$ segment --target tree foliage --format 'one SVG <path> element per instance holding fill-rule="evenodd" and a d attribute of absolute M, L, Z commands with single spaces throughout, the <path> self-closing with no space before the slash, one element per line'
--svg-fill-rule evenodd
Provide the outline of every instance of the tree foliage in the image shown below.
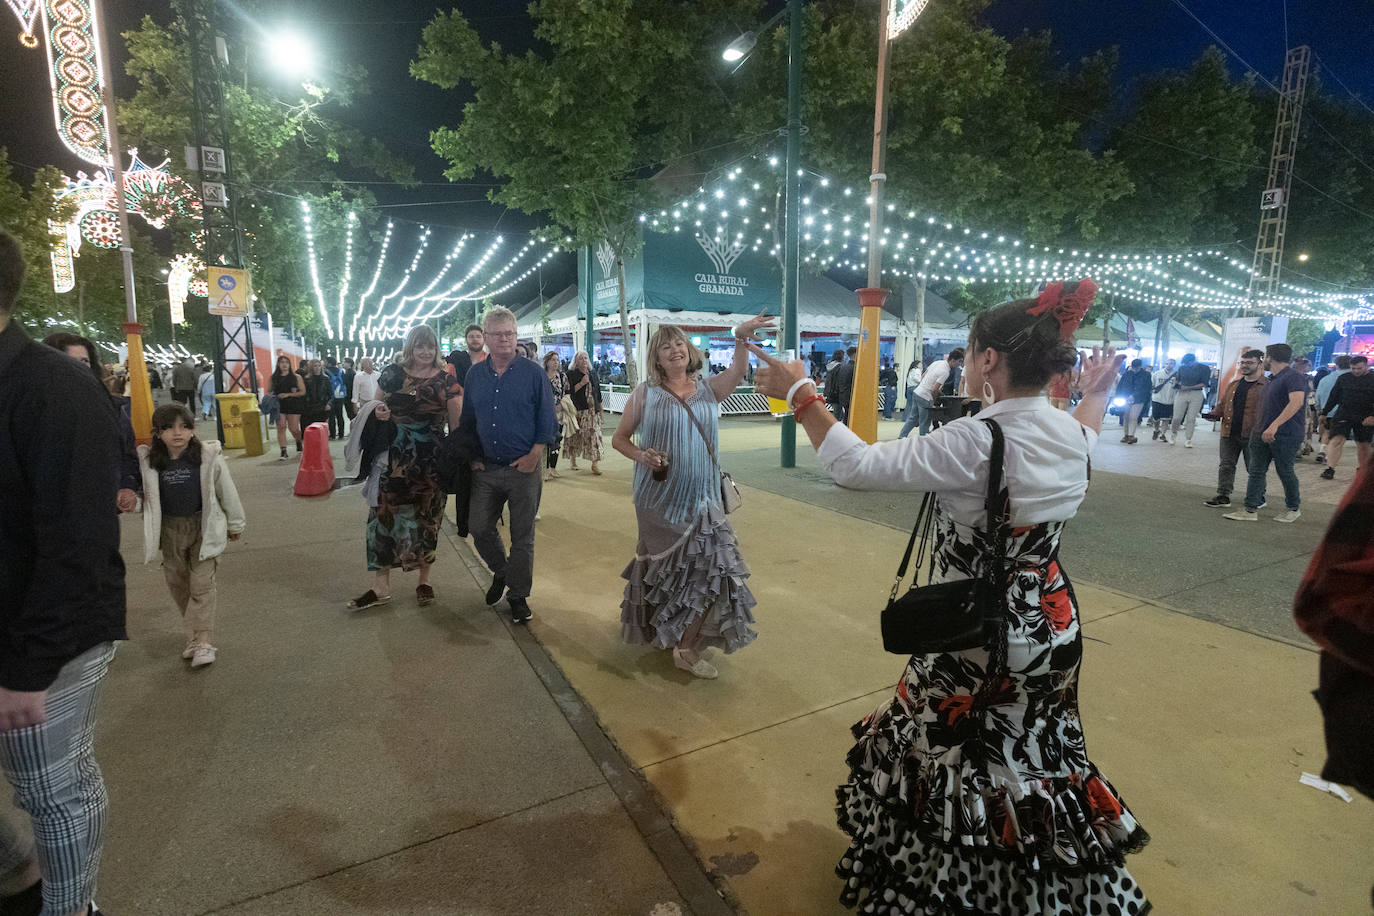
<path fill-rule="evenodd" d="M 318 335 L 323 333 L 304 260 L 306 246 L 301 219 L 301 200 L 309 201 L 316 226 L 317 245 L 326 252 L 343 251 L 343 215 L 356 207 L 363 235 L 375 235 L 375 221 L 365 208 L 374 202 L 372 195 L 347 180 L 374 176 L 404 183 L 413 180 L 413 167 L 390 153 L 379 140 L 334 119 L 367 89 L 366 71 L 360 67 L 334 67 L 332 84 L 308 83 L 292 94 L 263 78 L 263 62 L 255 60 L 251 35 L 239 41 L 231 37 L 230 63 L 222 69 L 229 156 L 240 225 L 245 229 L 246 259 L 254 274 L 254 290 L 279 325 Z M 138 88 L 119 105 L 123 139 L 132 146 L 169 153 L 173 171 L 185 174 L 179 151 L 195 142 L 190 57 L 185 22 L 179 15 L 165 27 L 146 17 L 137 29 L 124 33 L 128 54 L 126 69 Z M 197 224 L 184 218 L 170 225 L 171 247 L 177 251 L 191 250 Z M 255 13 L 263 4 L 241 4 L 243 14 Z"/>

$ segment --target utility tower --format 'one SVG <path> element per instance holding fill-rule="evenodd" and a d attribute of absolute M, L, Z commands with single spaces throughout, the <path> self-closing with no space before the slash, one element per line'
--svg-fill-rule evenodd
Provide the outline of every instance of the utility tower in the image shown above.
<path fill-rule="evenodd" d="M 1279 93 L 1278 107 L 1267 180 L 1261 203 L 1259 227 L 1248 297 L 1250 310 L 1264 312 L 1263 300 L 1276 296 L 1278 292 L 1296 150 L 1303 103 L 1309 74 L 1310 48 L 1304 45 L 1288 50 Z"/>
<path fill-rule="evenodd" d="M 228 124 L 225 114 L 220 67 L 227 64 L 227 47 L 217 28 L 216 9 L 219 0 L 182 0 L 179 4 L 187 24 L 191 60 L 196 161 L 199 166 L 203 209 L 203 257 L 207 268 L 216 265 L 245 268 L 242 233 L 237 220 L 237 192 L 232 182 Z M 232 390 L 257 392 L 250 318 L 218 318 L 213 325 L 216 393 Z"/>

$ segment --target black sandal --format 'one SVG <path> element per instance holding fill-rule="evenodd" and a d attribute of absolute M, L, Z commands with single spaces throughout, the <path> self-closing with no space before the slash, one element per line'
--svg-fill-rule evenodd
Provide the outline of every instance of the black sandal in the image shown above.
<path fill-rule="evenodd" d="M 416 596 L 418 605 L 422 607 L 426 606 L 434 602 L 436 598 L 433 588 L 427 584 L 421 584 L 416 589 Z"/>
<path fill-rule="evenodd" d="M 389 596 L 378 596 L 371 588 L 362 595 L 347 602 L 347 608 L 351 610 L 359 610 L 388 603 L 392 598 Z"/>

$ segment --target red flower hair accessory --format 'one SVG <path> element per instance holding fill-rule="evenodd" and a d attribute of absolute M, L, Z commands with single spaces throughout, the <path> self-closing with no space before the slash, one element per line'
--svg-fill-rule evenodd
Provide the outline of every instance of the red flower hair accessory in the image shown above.
<path fill-rule="evenodd" d="M 1038 297 L 1036 305 L 1026 310 L 1028 315 L 1039 316 L 1052 311 L 1059 324 L 1061 339 L 1070 340 L 1093 302 L 1098 288 L 1092 278 L 1085 278 L 1079 281 L 1060 281 L 1048 284 Z"/>

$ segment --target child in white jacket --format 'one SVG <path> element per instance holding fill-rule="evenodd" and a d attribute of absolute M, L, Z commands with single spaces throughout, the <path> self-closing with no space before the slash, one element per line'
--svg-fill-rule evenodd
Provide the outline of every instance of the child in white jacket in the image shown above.
<path fill-rule="evenodd" d="M 189 660 L 193 668 L 214 663 L 217 649 L 212 645 L 216 599 L 215 576 L 218 558 L 230 540 L 237 540 L 245 528 L 245 515 L 218 441 L 202 443 L 194 436 L 194 415 L 182 404 L 167 404 L 156 409 L 152 418 L 153 443 L 138 449 L 144 492 L 145 564 L 161 551 L 166 582 L 185 622 L 188 638 L 182 657 Z"/>

